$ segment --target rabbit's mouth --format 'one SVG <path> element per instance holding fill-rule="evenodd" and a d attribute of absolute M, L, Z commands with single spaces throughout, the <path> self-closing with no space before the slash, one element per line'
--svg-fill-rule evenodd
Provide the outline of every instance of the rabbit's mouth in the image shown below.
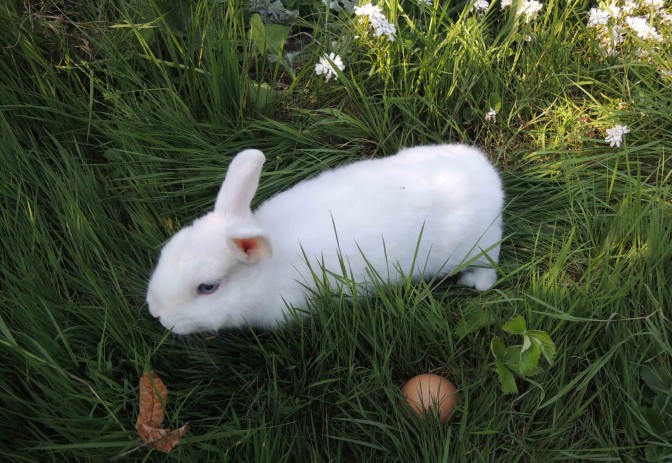
<path fill-rule="evenodd" d="M 160 323 L 165 329 L 170 331 L 173 335 L 187 335 L 201 331 L 207 331 L 207 329 L 199 329 L 194 323 L 184 319 L 183 317 L 169 317 L 165 314 L 161 314 L 161 310 L 152 310 L 153 306 L 150 304 L 150 312 Z"/>
<path fill-rule="evenodd" d="M 192 322 L 181 320 L 180 319 L 171 321 L 171 323 L 166 323 L 159 318 L 159 320 L 164 327 L 169 330 L 174 334 L 182 336 L 191 335 L 191 334 L 212 331 L 211 327 L 205 327 L 197 325 Z"/>

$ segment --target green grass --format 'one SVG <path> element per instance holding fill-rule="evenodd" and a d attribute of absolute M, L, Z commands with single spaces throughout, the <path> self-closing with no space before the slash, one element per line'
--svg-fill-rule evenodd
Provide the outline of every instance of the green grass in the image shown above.
<path fill-rule="evenodd" d="M 328 15 L 320 2 L 297 2 L 300 14 L 287 45 L 302 49 L 293 64 L 269 60 L 250 42 L 248 5 L 240 0 L 179 2 L 12 2 L 0 5 L 0 206 L 0 461 L 57 461 L 490 461 L 515 462 L 672 460 L 671 312 L 672 288 L 672 86 L 661 70 L 670 69 L 672 37 L 651 49 L 648 61 L 635 56 L 636 36 L 615 57 L 604 57 L 586 25 L 589 2 L 550 0 L 532 23 L 517 21 L 494 5 L 485 20 L 465 13 L 463 2 L 443 2 L 432 8 L 413 2 L 380 1 L 399 32 L 394 42 L 377 39 L 348 15 Z M 324 289 L 313 296 L 313 315 L 272 333 L 245 331 L 184 338 L 168 336 L 146 311 L 143 292 L 162 243 L 181 226 L 210 208 L 231 156 L 248 146 L 262 149 L 268 157 L 256 204 L 321 170 L 364 157 L 390 155 L 404 145 L 465 140 L 483 147 L 502 171 L 508 199 L 500 281 L 494 290 L 479 294 L 449 282 L 378 288 L 375 297 L 345 298 Z M 515 343 L 500 327 L 519 313 L 533 329 L 548 331 L 558 348 L 555 364 L 530 380 L 517 378 L 519 394 L 502 394 L 489 345 L 495 335 Z M 190 423 L 190 433 L 168 457 L 143 447 L 135 431 L 140 374 L 151 367 L 169 387 L 168 421 L 171 428 Z M 425 371 L 448 375 L 462 395 L 452 422 L 443 426 L 410 418 L 398 404 L 403 380 Z M 322 54 L 333 50 L 342 56 L 347 69 L 328 82 L 314 74 L 314 65 Z M 620 122 L 632 129 L 619 149 L 604 143 L 605 130 Z M 501 104 L 495 123 L 483 120 L 492 102 Z"/>

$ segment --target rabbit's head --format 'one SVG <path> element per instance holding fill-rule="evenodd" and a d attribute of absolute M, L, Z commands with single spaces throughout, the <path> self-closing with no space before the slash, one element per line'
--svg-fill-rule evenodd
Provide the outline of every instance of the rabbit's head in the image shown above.
<path fill-rule="evenodd" d="M 147 301 L 150 313 L 161 321 L 163 326 L 178 334 L 215 330 L 222 326 L 233 326 L 246 323 L 241 309 L 244 304 L 245 286 L 249 281 L 247 268 L 251 264 L 271 258 L 271 247 L 267 234 L 256 225 L 251 212 L 250 205 L 257 188 L 261 169 L 265 159 L 263 153 L 257 150 L 245 150 L 237 155 L 231 163 L 215 203 L 214 210 L 178 232 L 163 247 L 158 263 L 148 284 Z"/>

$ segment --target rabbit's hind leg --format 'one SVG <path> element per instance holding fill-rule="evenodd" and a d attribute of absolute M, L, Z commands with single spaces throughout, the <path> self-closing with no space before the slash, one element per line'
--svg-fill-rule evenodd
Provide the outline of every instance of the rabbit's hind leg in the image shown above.
<path fill-rule="evenodd" d="M 497 274 L 494 268 L 487 267 L 469 267 L 463 271 L 458 281 L 458 284 L 474 288 L 479 291 L 483 291 L 492 287 L 497 280 Z"/>

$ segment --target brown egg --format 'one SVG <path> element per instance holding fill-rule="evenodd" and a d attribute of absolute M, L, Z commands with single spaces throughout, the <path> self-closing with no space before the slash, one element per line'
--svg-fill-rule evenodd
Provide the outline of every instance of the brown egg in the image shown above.
<path fill-rule="evenodd" d="M 436 416 L 438 411 L 439 421 L 444 424 L 449 418 L 456 402 L 458 398 L 457 390 L 453 383 L 447 379 L 438 375 L 432 374 L 421 374 L 410 379 L 403 385 L 402 391 L 405 396 L 408 403 L 415 412 L 420 416 L 428 414 Z"/>

